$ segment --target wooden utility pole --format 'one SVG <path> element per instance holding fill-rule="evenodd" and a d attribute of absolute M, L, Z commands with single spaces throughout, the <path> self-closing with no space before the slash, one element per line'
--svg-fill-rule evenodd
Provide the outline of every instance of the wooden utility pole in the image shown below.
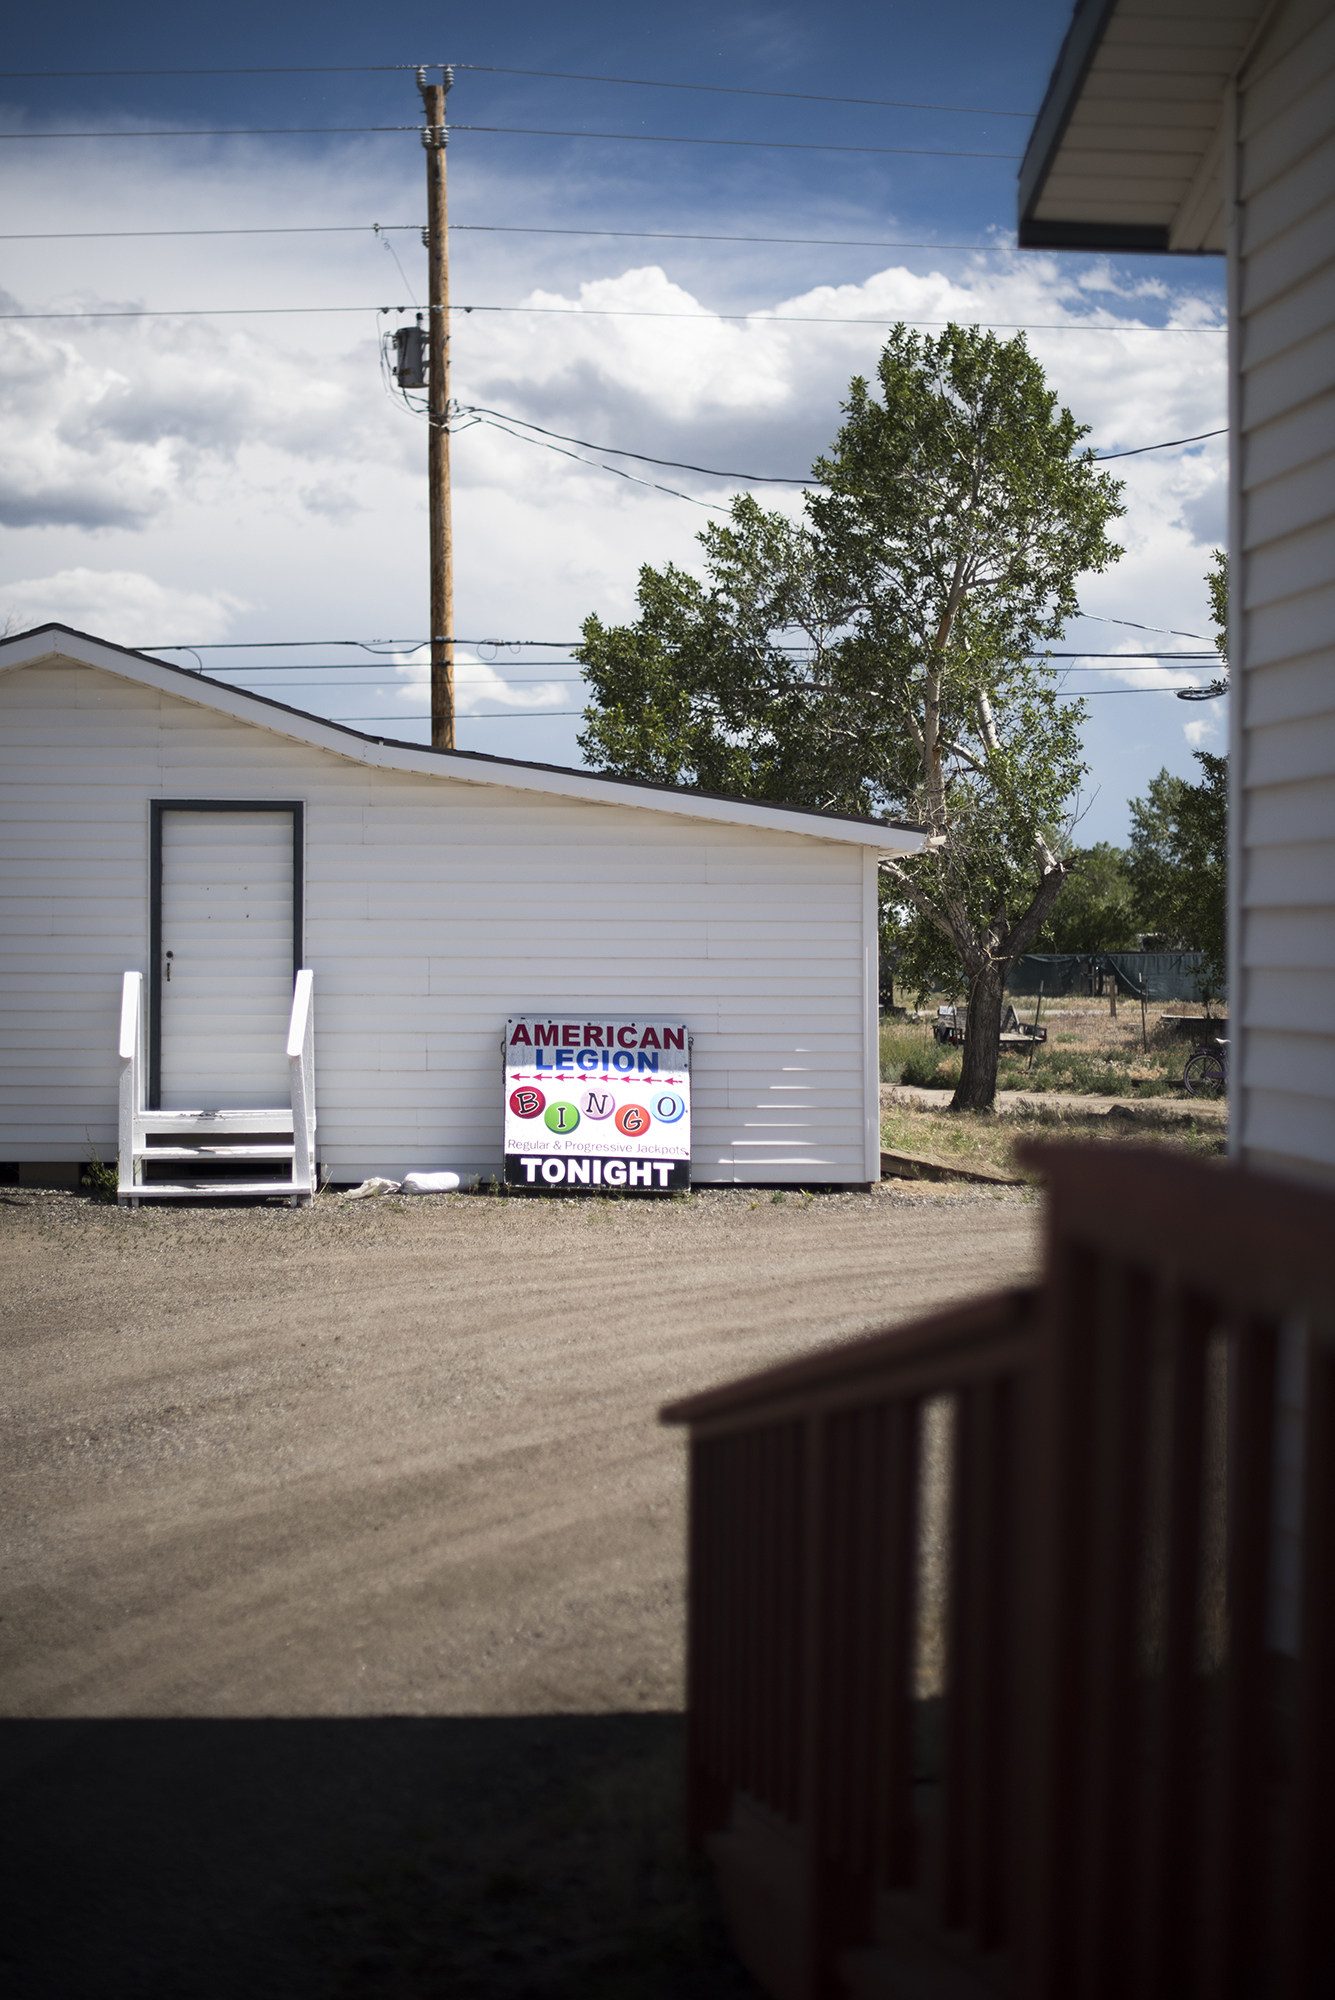
<path fill-rule="evenodd" d="M 444 68 L 442 84 L 427 84 L 424 70 L 416 74 L 425 109 L 426 128 L 421 135 L 427 162 L 427 228 L 423 234 L 428 256 L 429 292 L 429 342 L 428 355 L 431 690 L 431 739 L 433 748 L 455 748 L 455 696 L 453 610 L 453 562 L 448 417 L 449 395 L 449 298 L 445 99 L 452 82 L 452 70 Z"/>

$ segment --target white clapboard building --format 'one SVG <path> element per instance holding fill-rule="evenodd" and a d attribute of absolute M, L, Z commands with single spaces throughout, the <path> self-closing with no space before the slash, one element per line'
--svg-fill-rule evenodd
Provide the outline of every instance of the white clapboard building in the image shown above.
<path fill-rule="evenodd" d="M 1020 245 L 1034 248 L 1224 254 L 1228 257 L 1231 468 L 1230 734 L 1232 1150 L 1250 1165 L 1335 1186 L 1335 4 L 1330 0 L 1080 0 L 1020 173 Z"/>
<path fill-rule="evenodd" d="M 3 1054 L 0 1159 L 33 1183 L 70 1177 L 90 1152 L 121 1161 L 122 1187 L 240 1185 L 278 1175 L 299 1199 L 316 1174 L 338 1184 L 423 1170 L 492 1175 L 502 1158 L 501 1035 L 510 1016 L 675 1018 L 691 1035 L 694 1181 L 864 1184 L 879 1178 L 877 856 L 917 850 L 918 832 L 781 805 L 749 803 L 512 760 L 383 741 L 54 624 L 0 642 L 0 763 L 4 845 Z"/>

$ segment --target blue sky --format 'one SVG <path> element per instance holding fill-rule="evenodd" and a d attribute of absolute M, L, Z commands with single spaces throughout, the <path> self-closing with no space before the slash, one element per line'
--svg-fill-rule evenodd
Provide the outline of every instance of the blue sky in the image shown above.
<path fill-rule="evenodd" d="M 239 5 L 216 17 L 167 7 L 28 9 L 6 38 L 7 71 L 331 67 L 327 74 L 0 78 L 4 133 L 111 132 L 117 137 L 0 140 L 7 231 L 0 273 L 0 312 L 144 312 L 162 317 L 0 321 L 0 391 L 10 446 L 0 488 L 0 617 L 19 627 L 55 616 L 134 645 L 319 640 L 313 648 L 200 653 L 208 667 L 308 709 L 425 740 L 424 657 L 410 648 L 426 631 L 424 430 L 383 388 L 377 341 L 424 292 L 422 154 L 413 130 L 419 111 L 411 73 L 368 66 L 452 60 L 450 179 L 454 301 L 453 390 L 460 402 L 599 443 L 720 468 L 801 476 L 835 431 L 848 377 L 872 370 L 885 327 L 897 318 L 1024 326 L 1056 389 L 1105 452 L 1185 437 L 1225 422 L 1222 261 L 1041 256 L 1013 251 L 1017 162 L 1069 18 L 1068 0 L 1023 5 L 613 8 L 453 7 L 445 42 L 389 10 Z M 664 471 L 679 499 L 478 423 L 454 443 L 458 633 L 470 640 L 557 642 L 460 646 L 461 747 L 574 763 L 581 696 L 565 651 L 586 612 L 627 616 L 640 562 L 692 564 L 705 505 L 727 506 L 728 481 Z M 1125 837 L 1127 800 L 1161 766 L 1190 772 L 1192 745 L 1221 746 L 1223 708 L 1143 691 L 1197 673 L 1129 656 L 1194 644 L 1135 626 L 1208 635 L 1203 572 L 1224 528 L 1225 440 L 1127 459 L 1126 559 L 1081 594 L 1090 616 L 1067 642 L 1119 660 L 1074 660 L 1069 685 L 1091 693 L 1084 839 Z M 240 137 L 140 138 L 163 127 L 248 127 Z M 267 233 L 61 236 L 71 230 Z M 517 70 L 657 81 L 595 84 Z M 359 128 L 272 136 L 271 127 Z"/>

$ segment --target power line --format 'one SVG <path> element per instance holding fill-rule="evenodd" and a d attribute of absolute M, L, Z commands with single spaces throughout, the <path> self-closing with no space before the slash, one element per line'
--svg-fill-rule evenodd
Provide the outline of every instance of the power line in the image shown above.
<path fill-rule="evenodd" d="M 1015 254 L 1016 245 L 935 243 L 890 239 L 829 239 L 685 232 L 576 229 L 569 227 L 470 224 L 450 222 L 450 232 L 535 234 L 644 241 L 687 241 L 829 247 L 866 247 L 937 251 L 966 251 L 990 254 Z M 420 223 L 395 225 L 378 224 L 152 230 L 0 233 L 0 241 L 105 240 L 315 233 L 418 232 Z"/>
<path fill-rule="evenodd" d="M 1020 160 L 1023 154 L 949 149 L 912 148 L 637 133 L 580 131 L 562 128 L 513 128 L 450 123 L 449 134 L 463 133 L 508 136 L 546 136 L 573 139 L 754 149 L 815 151 L 844 154 L 996 160 Z M 318 128 L 164 128 L 160 129 L 22 132 L 0 132 L 0 141 L 31 141 L 107 139 L 159 139 L 210 136 L 322 136 L 399 133 L 423 130 L 421 124 Z"/>
<path fill-rule="evenodd" d="M 376 691 L 391 695 L 417 690 L 413 683 L 397 683 L 387 680 L 350 683 L 343 679 L 297 682 L 292 694 L 303 696 L 311 689 L 336 689 L 343 691 Z M 541 686 L 548 684 L 565 689 L 582 681 L 582 673 L 555 673 L 538 675 L 497 675 L 506 687 Z M 487 677 L 456 673 L 456 685 L 461 688 L 470 687 L 486 690 L 493 684 Z M 1157 691 L 1138 684 L 1122 689 L 1083 690 L 1081 698 L 1100 693 Z M 235 687 L 240 691 L 257 691 L 233 680 L 217 680 L 207 673 L 201 677 L 206 684 Z M 1107 673 L 1110 669 L 1088 668 L 1071 668 L 1065 672 Z M 234 668 L 232 672 L 257 673 L 263 668 Z M 544 713 L 549 711 L 535 708 L 515 712 Z M 1212 664 L 1218 666 L 1217 661 L 1196 663 L 1198 669 Z M 1178 684 L 1167 684 L 1177 692 L 1185 693 Z M 1188 687 L 1183 698 L 1190 698 L 1194 690 Z M 1052 692 L 1059 695 L 1065 691 L 1059 689 Z"/>
<path fill-rule="evenodd" d="M 875 108 L 896 108 L 976 115 L 1033 119 L 1035 111 L 1016 111 L 889 100 L 871 100 L 862 98 L 664 81 L 512 69 L 496 66 L 464 63 L 453 65 L 456 69 L 474 72 L 579 81 L 780 99 L 795 101 L 857 105 Z"/>
<path fill-rule="evenodd" d="M 355 225 L 301 225 L 297 226 L 156 230 L 0 233 L 0 241 L 105 240 L 231 236 L 259 236 L 275 234 L 314 233 L 386 233 L 390 231 L 417 231 L 422 225 L 359 224 Z M 452 228 L 467 227 L 453 223 Z"/>
<path fill-rule="evenodd" d="M 582 716 L 586 711 L 559 711 L 543 710 L 521 711 L 510 710 L 494 714 L 476 714 L 459 717 L 460 721 L 491 721 L 503 719 L 547 719 L 551 717 L 565 717 Z M 408 721 L 431 721 L 430 714 L 413 713 L 402 715 L 371 714 L 367 715 L 318 718 L 338 722 L 376 721 L 382 723 Z"/>
<path fill-rule="evenodd" d="M 297 690 L 316 688 L 340 688 L 343 692 L 358 691 L 385 691 L 393 693 L 416 691 L 418 686 L 426 686 L 425 682 L 418 684 L 385 680 L 350 683 L 342 679 L 324 681 L 297 683 Z M 544 686 L 550 681 L 553 685 L 567 687 L 581 678 L 579 674 L 527 675 L 496 676 L 507 686 Z M 456 675 L 456 685 L 488 688 L 493 684 L 486 676 Z M 203 678 L 210 684 L 243 686 L 234 682 L 216 682 L 206 673 Z M 232 672 L 260 672 L 260 668 L 235 668 Z"/>
<path fill-rule="evenodd" d="M 460 720 L 474 721 L 559 719 L 586 715 L 587 709 L 567 711 L 539 710 L 524 711 L 514 710 L 460 717 Z M 1077 700 L 1095 699 L 1101 696 L 1132 695 L 1167 692 L 1178 694 L 1179 690 L 1170 684 L 1162 687 L 1091 690 L 1080 694 L 1056 694 L 1054 699 Z M 399 715 L 376 713 L 362 715 L 319 718 L 342 723 L 371 721 L 381 723 L 431 721 L 429 714 L 416 713 Z"/>
<path fill-rule="evenodd" d="M 462 406 L 463 412 L 502 420 L 539 433 L 542 437 L 559 439 L 565 443 L 579 445 L 588 450 L 601 451 L 632 458 L 643 463 L 689 470 L 708 477 L 739 480 L 754 483 L 776 483 L 806 487 L 823 482 L 785 476 L 756 475 L 706 468 L 688 462 L 672 461 L 618 447 L 594 443 L 564 434 L 554 433 L 524 419 L 476 406 Z"/>
<path fill-rule="evenodd" d="M 346 640 L 290 641 L 275 641 L 182 643 L 132 646 L 129 650 L 151 653 L 171 651 L 266 650 L 346 647 L 371 652 L 383 644 L 396 654 L 424 651 L 430 642 L 363 642 Z M 1213 664 L 1218 660 L 1217 648 L 1207 651 L 1184 653 L 1149 651 L 1138 653 L 1099 653 L 1075 650 L 1035 653 L 1025 656 L 1036 661 L 1104 659 L 1119 662 L 1142 660 L 1179 663 L 1185 666 Z M 534 665 L 557 666 L 577 664 L 568 658 L 568 651 L 581 644 L 583 640 L 559 641 L 476 639 L 453 638 L 452 643 L 458 646 L 538 649 L 562 652 L 563 658 Z M 306 663 L 239 663 L 233 671 L 294 673 L 306 671 L 371 670 L 369 661 Z M 783 645 L 776 650 L 801 651 L 801 646 Z M 472 664 L 494 665 L 498 662 L 481 660 Z M 1092 668 L 1088 671 L 1108 672 L 1108 668 Z"/>
<path fill-rule="evenodd" d="M 829 483 L 806 477 L 759 475 L 706 468 L 690 462 L 672 461 L 604 444 L 597 444 L 564 434 L 554 433 L 528 420 L 476 406 L 461 406 L 463 412 L 502 420 L 566 443 L 579 445 L 586 449 L 630 457 L 645 463 L 694 471 L 704 476 L 756 483 L 788 484 L 808 489 Z M 1096 462 L 1170 448 L 1226 433 L 1214 431 L 1190 438 L 1164 442 L 1111 453 L 1095 454 Z"/>
<path fill-rule="evenodd" d="M 749 480 L 753 486 L 821 486 L 824 480 L 795 480 L 767 472 L 717 472 L 713 466 L 692 466 L 683 458 L 650 458 L 649 452 L 633 452 L 621 444 L 590 444 L 589 438 L 569 438 L 563 430 L 544 430 L 543 424 L 532 424 L 523 416 L 508 416 L 504 410 L 484 410 L 480 404 L 462 404 L 462 414 L 503 420 L 498 424 L 492 424 L 493 430 L 502 430 L 505 424 L 522 424 L 525 430 L 535 430 L 541 436 L 519 441 L 537 445 L 541 438 L 560 438 L 563 444 L 581 444 L 587 452 L 612 452 L 616 458 L 633 458 L 645 466 L 675 466 L 676 472 L 697 472 L 710 480 Z M 604 466 L 604 472 L 616 472 L 619 466 Z M 516 437 L 514 430 L 508 430 L 505 436 Z M 582 460 L 582 464 L 590 464 L 590 460 Z"/>
<path fill-rule="evenodd" d="M 560 444 L 549 442 L 547 437 L 530 436 L 508 428 L 506 424 L 486 416 L 474 416 L 469 424 L 455 428 L 468 428 L 479 424 L 496 430 L 514 440 L 539 446 L 578 463 L 602 470 L 651 490 L 675 497 L 708 511 L 723 512 L 727 510 L 656 482 L 643 479 L 625 469 L 603 464 L 566 449 Z"/>
<path fill-rule="evenodd" d="M 689 313 L 631 309 L 531 306 L 504 304 L 451 305 L 451 313 L 509 313 L 548 316 L 606 317 L 709 322 L 734 322 L 768 326 L 820 325 L 885 326 L 889 313 L 866 317 L 780 315 L 773 313 Z M 64 321 L 75 320 L 247 316 L 300 316 L 407 313 L 409 307 L 361 304 L 335 306 L 159 309 L 118 309 L 16 313 L 0 313 L 0 321 Z M 1089 333 L 1201 334 L 1226 332 L 1224 324 L 1155 327 L 1141 323 L 1029 323 L 985 322 L 992 331 L 1047 331 Z M 943 328 L 959 322 L 911 320 L 898 323 L 920 328 Z"/>
<path fill-rule="evenodd" d="M 387 638 L 364 641 L 343 638 L 312 640 L 136 644 L 128 650 L 151 652 L 178 650 L 195 652 L 225 650 L 267 650 L 345 647 L 373 653 L 382 648 L 389 654 L 424 650 L 431 641 Z M 507 648 L 533 648 L 563 652 L 582 643 L 580 639 L 565 641 L 492 637 L 471 639 L 451 634 L 451 643 L 469 646 Z M 1051 652 L 1046 650 L 1026 656 L 1031 658 L 1190 659 L 1213 657 L 1213 652 L 1170 654 L 1154 651 L 1137 654 L 1119 653 L 1097 654 L 1089 651 Z M 1137 625 L 1134 621 L 1105 618 L 1079 611 L 1074 616 L 1133 626 L 1139 630 L 1170 630 Z M 1173 636 L 1195 637 L 1200 635 L 1169 633 Z"/>
<path fill-rule="evenodd" d="M 1200 640 L 1203 644 L 1210 645 L 1215 643 L 1204 635 L 1195 634 L 1173 628 L 1159 628 L 1126 619 L 1120 619 L 1098 614 L 1079 611 L 1074 615 L 1095 622 L 1104 622 L 1122 626 L 1141 631 L 1159 632 L 1167 636 L 1180 636 Z"/>
<path fill-rule="evenodd" d="M 923 250 L 980 251 L 992 254 L 1015 254 L 1017 245 L 929 243 L 892 239 L 836 239 L 720 234 L 715 233 L 576 229 L 568 227 L 460 224 L 450 227 L 477 233 L 515 233 L 608 238 L 651 241 L 690 241 L 836 247 L 867 247 Z M 414 225 L 396 225 L 392 227 L 410 227 Z"/>
<path fill-rule="evenodd" d="M 1160 666 L 1177 665 L 1186 671 L 1217 665 L 1220 657 L 1217 653 L 1184 655 L 1145 653 L 1106 654 L 1055 653 L 1039 656 L 1044 659 L 1077 660 L 1095 659 L 1119 662 L 1156 661 Z M 1058 670 L 1065 673 L 1074 672 L 1108 673 L 1114 670 L 1106 666 L 1090 667 L 1068 666 Z M 1134 671 L 1149 671 L 1144 666 Z"/>
<path fill-rule="evenodd" d="M 549 431 L 526 420 L 464 404 L 460 411 L 470 421 L 452 426 L 452 436 L 479 424 L 493 429 L 514 440 L 540 446 L 577 462 L 621 477 L 655 491 L 716 512 L 728 511 L 656 482 L 644 480 L 622 468 L 614 467 L 562 448 L 562 444 L 580 444 L 585 450 L 610 452 L 646 463 L 687 469 L 707 477 L 756 483 L 788 484 L 809 491 L 829 484 L 817 479 L 721 472 L 687 462 L 669 461 L 621 448 L 595 444 Z M 1137 448 L 1143 452 L 1171 447 L 1164 444 Z M 1136 453 L 1113 453 L 1105 456 L 1120 457 Z M 513 423 L 523 426 L 522 431 L 510 428 Z M 548 442 L 559 438 L 563 443 Z"/>
<path fill-rule="evenodd" d="M 309 316 L 396 312 L 402 314 L 409 310 L 407 306 L 385 307 L 358 305 L 352 306 L 177 309 L 115 309 L 72 312 L 20 313 L 0 313 L 0 320 L 34 321 L 244 316 Z M 469 312 L 474 308 L 452 308 Z"/>
<path fill-rule="evenodd" d="M 888 314 L 860 318 L 828 316 L 793 316 L 773 314 L 676 313 L 639 309 L 605 309 L 574 307 L 539 307 L 483 304 L 453 308 L 465 312 L 507 312 L 570 316 L 739 321 L 778 326 L 798 324 L 885 325 Z M 1140 323 L 1007 323 L 987 321 L 992 330 L 1020 331 L 1198 333 L 1227 331 L 1225 324 L 1192 327 L 1174 326 L 1153 327 Z M 901 323 L 912 326 L 942 328 L 959 322 L 914 320 Z"/>
<path fill-rule="evenodd" d="M 29 141 L 102 139 L 149 139 L 211 136 L 316 136 L 376 133 L 398 133 L 422 130 L 419 124 L 324 128 L 170 128 L 137 130 L 111 129 L 66 131 L 0 132 L 0 140 Z M 464 128 L 450 127 L 451 131 Z"/>
<path fill-rule="evenodd" d="M 569 686 L 583 679 L 583 668 L 578 662 L 555 662 L 544 672 L 525 674 L 497 672 L 494 677 L 508 687 L 555 685 Z M 329 688 L 380 690 L 397 693 L 414 684 L 394 681 L 387 677 L 352 683 L 341 677 L 333 680 L 295 681 L 298 689 Z M 271 673 L 286 679 L 294 677 L 303 670 L 274 664 L 266 666 L 259 664 L 212 671 L 249 674 Z M 459 674 L 455 677 L 459 686 L 490 687 L 493 677 Z M 1180 670 L 1187 673 L 1202 671 L 1220 664 L 1218 656 L 1182 664 Z M 1073 673 L 1110 674 L 1113 668 L 1073 666 L 1058 670 L 1064 675 Z M 336 670 L 341 663 L 311 664 L 305 671 L 326 673 Z M 1173 662 L 1161 660 L 1157 663 L 1159 670 L 1166 670 Z M 1154 671 L 1149 665 L 1132 670 L 1138 672 Z M 1130 691 L 1145 691 L 1137 682 Z M 1124 659 L 1133 659 L 1138 656 L 1118 656 Z M 207 681 L 212 676 L 204 672 L 203 676 Z M 487 662 L 464 662 L 483 665 Z"/>
<path fill-rule="evenodd" d="M 1090 690 L 1079 693 L 1066 694 L 1058 692 L 1054 695 L 1054 699 L 1079 700 L 1095 699 L 1107 696 L 1134 695 L 1153 693 L 1170 692 L 1177 696 L 1181 697 L 1183 691 L 1169 683 L 1161 686 Z"/>
<path fill-rule="evenodd" d="M 49 80 L 203 76 L 390 73 L 415 70 L 419 67 L 437 68 L 437 64 L 421 65 L 404 63 L 380 65 L 224 67 L 214 68 L 101 70 L 28 72 L 0 72 L 1 80 Z"/>
<path fill-rule="evenodd" d="M 282 641 L 216 642 L 160 644 L 139 643 L 127 649 L 141 652 L 186 651 L 301 649 L 311 647 L 349 647 L 370 652 L 382 647 L 391 652 L 423 650 L 431 644 L 430 639 L 421 641 L 382 639 L 366 642 L 349 639 L 290 640 Z M 537 648 L 563 651 L 581 641 L 550 641 L 534 639 L 465 638 L 450 634 L 450 642 L 458 645 Z"/>
<path fill-rule="evenodd" d="M 514 69 L 490 65 L 455 63 L 452 68 L 477 73 L 523 76 L 552 80 L 587 81 L 614 85 L 760 97 L 793 101 L 828 103 L 1031 119 L 1036 115 L 1033 111 L 1018 111 L 819 94 L 764 90 L 752 88 Z M 187 69 L 117 70 L 42 72 L 0 72 L 0 80 L 50 80 L 147 77 L 395 73 L 443 65 L 390 64 L 382 65 L 303 66 Z"/>
<path fill-rule="evenodd" d="M 1227 426 L 1219 429 L 1178 440 L 1168 441 L 1162 444 L 1144 446 L 1115 452 L 1096 454 L 1100 460 L 1116 459 L 1151 451 L 1170 448 L 1227 434 Z"/>
<path fill-rule="evenodd" d="M 786 142 L 765 140 L 577 131 L 560 128 L 510 128 L 452 124 L 449 131 L 514 136 L 554 136 L 572 139 L 597 139 L 651 143 L 673 143 L 686 145 L 811 151 L 908 157 L 959 158 L 995 160 L 1018 160 L 1024 157 L 1021 153 L 980 152 L 967 150 L 838 145 L 818 142 Z"/>

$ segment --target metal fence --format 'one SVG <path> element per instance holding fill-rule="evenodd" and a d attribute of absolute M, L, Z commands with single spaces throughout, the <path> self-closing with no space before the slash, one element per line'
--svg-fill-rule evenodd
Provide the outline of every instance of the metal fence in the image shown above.
<path fill-rule="evenodd" d="M 1066 996 L 1105 997 L 1117 993 L 1151 1002 L 1201 1001 L 1208 984 L 1205 953 L 1182 951 L 1125 951 L 1057 954 L 1026 954 L 1015 961 L 1006 978 L 1006 991 L 1014 997 L 1037 996 L 1041 991 L 1049 1000 Z"/>
<path fill-rule="evenodd" d="M 1044 1285 L 810 1357 L 671 1407 L 666 1420 L 690 1425 L 689 1757 L 691 1833 L 710 1853 L 741 1957 L 779 2000 L 832 1996 L 1120 2000 L 1126 1995 L 1314 2000 L 1335 1987 L 1335 1199 L 1249 1174 L 1127 1149 L 1035 1148 L 1051 1185 Z"/>

